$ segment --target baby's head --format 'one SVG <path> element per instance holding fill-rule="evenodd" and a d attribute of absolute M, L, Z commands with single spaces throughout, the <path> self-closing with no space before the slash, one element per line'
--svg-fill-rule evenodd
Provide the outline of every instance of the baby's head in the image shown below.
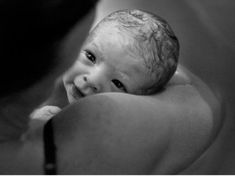
<path fill-rule="evenodd" d="M 64 82 L 68 95 L 69 100 L 72 101 L 80 97 L 96 93 L 107 92 L 125 92 L 135 94 L 149 94 L 154 93 L 163 88 L 173 75 L 176 70 L 179 52 L 179 44 L 177 39 L 172 30 L 165 20 L 155 15 L 148 12 L 137 10 L 121 10 L 110 14 L 101 21 L 90 33 L 75 64 L 71 68 L 64 76 Z"/>

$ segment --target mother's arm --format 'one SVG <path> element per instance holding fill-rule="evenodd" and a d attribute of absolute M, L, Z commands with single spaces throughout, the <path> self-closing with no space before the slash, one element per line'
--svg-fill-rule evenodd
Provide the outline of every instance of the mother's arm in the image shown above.
<path fill-rule="evenodd" d="M 179 172 L 197 159 L 208 146 L 213 139 L 218 129 L 220 116 L 220 107 L 218 102 L 212 93 L 203 82 L 182 67 L 180 67 L 179 71 L 166 90 L 159 94 L 151 96 L 139 96 L 116 93 L 108 93 L 96 95 L 85 98 L 78 102 L 66 108 L 53 119 L 55 129 L 59 171 L 60 174 L 145 174 L 151 173 L 158 174 L 170 174 Z"/>

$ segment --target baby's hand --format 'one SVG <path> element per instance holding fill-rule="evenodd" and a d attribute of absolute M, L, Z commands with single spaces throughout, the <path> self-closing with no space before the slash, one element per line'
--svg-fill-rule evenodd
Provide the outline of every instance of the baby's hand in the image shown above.
<path fill-rule="evenodd" d="M 59 107 L 55 106 L 45 105 L 47 106 L 44 106 L 40 108 L 33 111 L 30 116 L 32 119 L 47 120 L 48 120 L 61 111 L 61 109 Z"/>

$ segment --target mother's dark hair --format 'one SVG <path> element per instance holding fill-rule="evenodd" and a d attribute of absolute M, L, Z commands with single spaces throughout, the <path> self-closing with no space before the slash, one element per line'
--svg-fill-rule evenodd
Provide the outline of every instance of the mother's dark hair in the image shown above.
<path fill-rule="evenodd" d="M 71 28 L 95 6 L 97 0 L 87 0 L 83 1 L 73 0 L 2 0 L 0 3 L 0 74 L 1 80 L 0 93 L 0 97 L 22 90 L 28 87 L 38 81 L 50 71 L 55 63 L 56 49 L 56 44 L 62 40 Z"/>

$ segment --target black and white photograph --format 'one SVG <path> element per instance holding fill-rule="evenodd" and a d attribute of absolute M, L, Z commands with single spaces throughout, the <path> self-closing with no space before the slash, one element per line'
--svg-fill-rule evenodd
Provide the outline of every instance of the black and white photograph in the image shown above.
<path fill-rule="evenodd" d="M 0 0 L 0 175 L 235 175 L 235 46 L 235 0 L 229 0 Z"/>

